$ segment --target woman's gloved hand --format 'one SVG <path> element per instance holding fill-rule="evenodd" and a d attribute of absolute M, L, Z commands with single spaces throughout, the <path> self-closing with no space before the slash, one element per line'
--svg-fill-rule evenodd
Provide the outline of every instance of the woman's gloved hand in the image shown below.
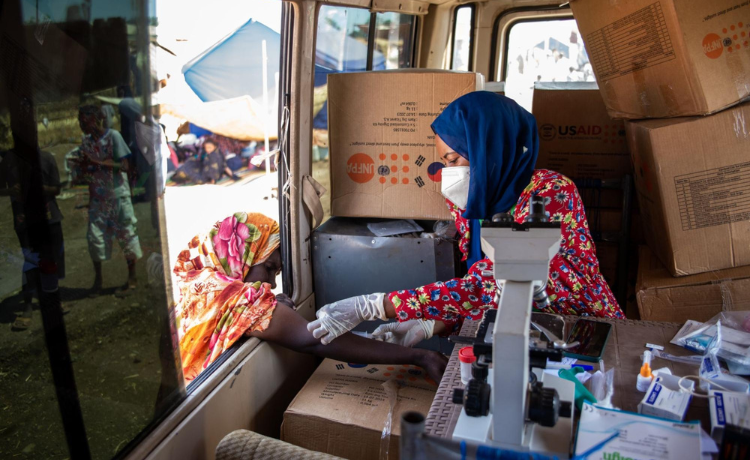
<path fill-rule="evenodd" d="M 396 344 L 408 347 L 412 347 L 424 340 L 430 339 L 433 335 L 435 320 L 410 320 L 403 322 L 392 322 L 379 326 L 372 334 L 374 339 Z"/>
<path fill-rule="evenodd" d="M 327 345 L 336 338 L 352 329 L 362 322 L 378 319 L 387 320 L 384 305 L 385 293 L 376 293 L 372 294 L 352 297 L 329 304 L 317 311 L 316 315 L 317 319 L 308 324 L 307 329 L 312 332 L 314 337 L 321 340 L 322 344 Z"/>

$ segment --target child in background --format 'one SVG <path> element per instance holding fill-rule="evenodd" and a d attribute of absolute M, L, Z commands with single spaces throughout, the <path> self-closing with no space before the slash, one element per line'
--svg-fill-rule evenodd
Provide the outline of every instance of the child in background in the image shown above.
<path fill-rule="evenodd" d="M 111 258 L 112 242 L 116 238 L 124 254 L 128 270 L 128 281 L 115 295 L 122 296 L 130 295 L 137 286 L 136 271 L 136 261 L 143 256 L 135 227 L 136 222 L 127 175 L 130 165 L 130 150 L 118 131 L 106 127 L 104 114 L 98 106 L 89 105 L 79 108 L 79 125 L 85 135 L 77 159 L 77 180 L 87 183 L 89 187 L 89 223 L 87 235 L 89 252 L 95 269 L 95 279 L 90 296 L 95 297 L 101 293 L 103 282 L 101 262 Z"/>

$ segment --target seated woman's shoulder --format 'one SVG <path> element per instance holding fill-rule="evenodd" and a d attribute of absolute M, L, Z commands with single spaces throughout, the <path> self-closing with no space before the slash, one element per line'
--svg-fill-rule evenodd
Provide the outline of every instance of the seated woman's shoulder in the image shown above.
<path fill-rule="evenodd" d="M 542 184 L 549 183 L 551 182 L 559 186 L 568 187 L 575 187 L 573 181 L 566 176 L 562 174 L 555 171 L 544 169 L 536 169 L 533 177 L 537 183 Z"/>

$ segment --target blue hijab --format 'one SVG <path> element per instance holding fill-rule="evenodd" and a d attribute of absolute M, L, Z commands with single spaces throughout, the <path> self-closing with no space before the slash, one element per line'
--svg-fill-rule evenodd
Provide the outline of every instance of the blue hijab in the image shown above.
<path fill-rule="evenodd" d="M 495 214 L 509 211 L 531 180 L 538 153 L 539 142 L 536 121 L 533 115 L 509 98 L 485 91 L 477 91 L 462 96 L 447 106 L 431 125 L 432 129 L 452 149 L 470 162 L 470 184 L 467 208 L 463 214 L 464 218 L 470 219 L 471 246 L 468 261 L 470 266 L 482 258 L 479 234 L 479 219 L 489 219 Z"/>

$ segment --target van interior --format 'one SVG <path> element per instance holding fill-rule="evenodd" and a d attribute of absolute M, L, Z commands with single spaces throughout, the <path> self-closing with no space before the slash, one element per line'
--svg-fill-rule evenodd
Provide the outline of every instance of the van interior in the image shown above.
<path fill-rule="evenodd" d="M 286 412 L 321 363 L 322 359 L 244 336 L 188 383 L 183 379 L 175 333 L 174 306 L 180 295 L 173 273 L 175 260 L 193 235 L 233 212 L 261 212 L 279 221 L 282 266 L 274 293 L 288 296 L 299 314 L 311 322 L 322 306 L 353 295 L 404 289 L 466 274 L 455 242 L 447 249 L 435 240 L 381 237 L 377 246 L 367 223 L 388 221 L 389 215 L 337 214 L 331 196 L 337 180 L 332 122 L 345 123 L 330 102 L 339 74 L 444 71 L 480 74 L 482 89 L 506 96 L 537 116 L 535 88 L 562 86 L 583 91 L 609 92 L 609 80 L 596 81 L 600 71 L 576 21 L 570 2 L 539 0 L 286 0 L 259 4 L 258 8 L 281 7 L 278 33 L 251 21 L 239 28 L 183 66 L 181 76 L 203 101 L 193 106 L 169 98 L 176 75 L 165 76 L 159 66 L 178 55 L 158 32 L 160 2 L 99 0 L 2 0 L 1 4 L 0 151 L 50 151 L 59 172 L 57 198 L 65 241 L 66 275 L 52 284 L 41 263 L 39 289 L 26 308 L 27 259 L 11 229 L 22 233 L 11 191 L 2 196 L 0 290 L 0 456 L 7 458 L 215 459 L 222 439 L 238 429 L 280 439 Z M 641 307 L 640 272 L 653 256 L 642 248 L 656 240 L 666 246 L 661 225 L 647 226 L 630 158 L 625 152 L 628 172 L 613 177 L 598 169 L 574 181 L 582 196 L 603 273 L 630 324 L 644 319 L 654 328 L 691 319 L 705 321 L 724 311 L 747 310 L 731 281 L 744 278 L 740 272 L 701 284 L 718 288 L 724 301 L 715 312 L 701 294 L 675 293 L 669 307 Z M 82 105 L 110 106 L 113 130 L 129 117 L 154 135 L 156 149 L 140 148 L 153 176 L 130 180 L 142 255 L 132 272 L 125 246 L 109 248 L 113 255 L 92 268 L 89 221 L 94 205 L 84 185 L 72 185 L 68 159 L 81 149 Z M 219 134 L 232 132 L 259 157 L 239 170 L 209 185 L 183 186 L 168 178 L 165 158 L 175 154 L 172 144 L 193 135 L 185 121 Z M 614 116 L 605 128 L 569 122 L 564 131 L 539 123 L 539 136 L 601 136 L 605 130 L 612 144 L 626 152 L 625 123 Z M 739 36 L 732 60 L 739 95 L 748 93 L 746 30 L 742 22 L 732 25 Z M 211 94 L 262 76 L 265 91 L 225 100 Z M 462 346 L 436 336 L 419 346 L 448 355 Z M 644 345 L 638 342 L 631 362 L 616 371 L 635 382 Z M 29 163 L 34 187 L 50 173 L 43 161 Z M 411 222 L 428 232 L 437 231 L 436 221 L 448 219 L 417 216 Z M 732 117 L 738 139 L 748 139 L 740 108 Z M 747 251 L 737 247 L 727 268 L 740 271 Z M 672 336 L 634 333 L 637 339 L 667 345 Z M 682 12 L 679 0 L 660 0 L 666 15 Z M 243 45 L 241 39 L 263 33 L 263 49 Z M 138 276 L 136 294 L 120 292 L 119 284 Z M 560 119 L 575 108 L 562 103 L 547 110 Z M 366 113 L 375 102 L 363 92 L 362 103 L 346 101 Z M 658 163 L 642 161 L 634 172 L 645 177 Z M 715 56 L 726 45 L 704 42 L 702 49 Z M 137 100 L 136 115 L 128 115 L 123 100 Z M 698 238 L 693 244 L 710 253 L 711 240 Z M 619 329 L 617 342 L 610 337 L 609 348 L 627 339 L 626 329 Z M 90 286 L 103 281 L 101 296 L 90 297 Z M 202 81 L 214 75 L 227 76 L 227 84 Z M 679 289 L 679 282 L 666 282 L 653 289 Z M 254 62 L 256 74 L 244 73 L 245 60 Z M 311 416 L 308 431 L 325 425 Z M 303 453 L 291 451 L 277 458 L 302 458 Z M 381 322 L 356 330 L 367 335 Z M 43 193 L 30 194 L 43 208 Z M 670 198 L 665 207 L 684 205 Z M 643 128 L 657 133 L 658 123 Z M 691 268 L 703 262 L 693 257 Z"/>

